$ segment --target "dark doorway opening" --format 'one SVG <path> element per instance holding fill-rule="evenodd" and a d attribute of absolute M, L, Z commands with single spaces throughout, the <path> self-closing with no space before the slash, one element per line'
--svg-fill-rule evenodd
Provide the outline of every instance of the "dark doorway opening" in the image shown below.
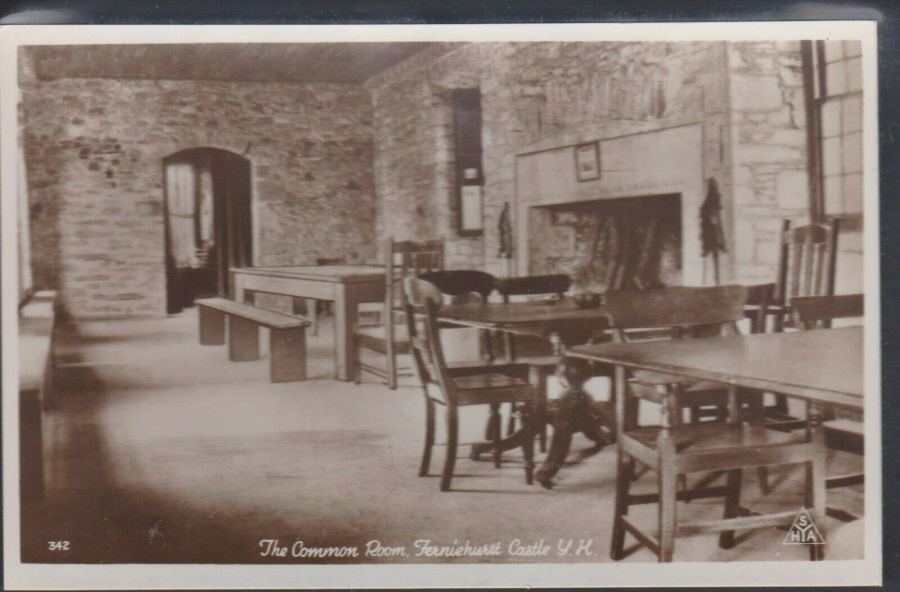
<path fill-rule="evenodd" d="M 230 296 L 228 269 L 252 265 L 252 234 L 251 173 L 249 160 L 228 151 L 214 148 L 191 148 L 168 156 L 163 161 L 165 180 L 165 212 L 167 307 L 169 313 L 178 313 L 200 296 Z"/>

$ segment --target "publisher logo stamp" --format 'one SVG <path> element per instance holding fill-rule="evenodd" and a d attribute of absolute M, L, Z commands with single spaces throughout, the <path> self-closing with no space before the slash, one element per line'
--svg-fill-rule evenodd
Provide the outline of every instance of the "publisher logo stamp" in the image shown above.
<path fill-rule="evenodd" d="M 784 545 L 824 545 L 826 541 L 812 520 L 806 508 L 802 508 L 800 512 L 794 520 L 783 542 Z"/>

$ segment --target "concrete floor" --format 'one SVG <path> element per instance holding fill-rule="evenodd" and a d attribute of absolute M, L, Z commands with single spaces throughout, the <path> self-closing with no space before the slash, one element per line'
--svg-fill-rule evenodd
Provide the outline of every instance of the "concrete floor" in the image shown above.
<path fill-rule="evenodd" d="M 417 539 L 427 539 L 438 545 L 501 543 L 502 555 L 488 559 L 443 559 L 439 561 L 608 561 L 614 487 L 614 449 L 592 454 L 590 441 L 578 439 L 553 491 L 526 485 L 518 450 L 505 454 L 503 468 L 467 459 L 468 449 L 462 448 L 452 492 L 439 493 L 437 475 L 443 459 L 443 448 L 436 449 L 430 478 L 417 478 L 425 406 L 412 378 L 391 392 L 370 376 L 362 385 L 333 381 L 330 319 L 309 343 L 309 382 L 270 384 L 267 361 L 229 363 L 226 348 L 198 345 L 196 312 L 191 310 L 170 318 L 69 324 L 60 327 L 57 406 L 45 416 L 46 499 L 23 505 L 23 560 L 33 562 L 134 562 L 279 563 L 315 561 L 310 559 L 261 557 L 260 540 L 277 538 L 283 547 L 301 539 L 307 547 L 359 545 L 361 557 L 349 561 L 434 561 L 415 557 Z M 675 561 L 807 559 L 805 547 L 783 545 L 784 531 L 770 529 L 741 534 L 737 548 L 721 551 L 714 535 L 680 538 L 676 545 Z M 744 502 L 761 510 L 801 508 L 802 486 L 799 467 L 783 467 L 772 470 L 773 492 L 761 500 L 752 470 L 745 473 Z M 462 414 L 463 442 L 478 440 L 484 428 L 485 409 L 469 408 Z M 719 500 L 701 500 L 679 506 L 681 518 L 718 517 L 723 509 Z M 861 514 L 862 488 L 829 491 L 829 503 Z M 374 539 L 387 546 L 405 546 L 410 558 L 365 557 L 366 544 Z M 518 557 L 507 552 L 516 538 L 525 546 L 542 540 L 552 550 L 548 556 Z M 559 541 L 590 541 L 590 554 L 559 556 L 556 551 Z M 643 525 L 655 524 L 655 505 L 631 510 Z M 655 561 L 650 551 L 638 548 L 626 562 Z M 69 540 L 67 553 L 48 551 L 48 541 Z M 860 466 L 859 458 L 830 458 L 832 464 Z M 656 485 L 650 473 L 634 486 L 648 491 Z M 827 537 L 839 523 L 828 518 L 823 526 Z"/>

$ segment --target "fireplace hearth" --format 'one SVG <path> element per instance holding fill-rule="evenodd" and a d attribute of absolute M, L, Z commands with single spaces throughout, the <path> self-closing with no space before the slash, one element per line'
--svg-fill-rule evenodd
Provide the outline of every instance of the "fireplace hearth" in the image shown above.
<path fill-rule="evenodd" d="M 619 199 L 606 199 L 531 208 L 529 234 L 537 239 L 531 242 L 529 258 L 534 273 L 566 273 L 572 276 L 575 290 L 604 291 L 610 289 L 651 289 L 682 284 L 682 254 L 681 198 L 678 193 Z"/>

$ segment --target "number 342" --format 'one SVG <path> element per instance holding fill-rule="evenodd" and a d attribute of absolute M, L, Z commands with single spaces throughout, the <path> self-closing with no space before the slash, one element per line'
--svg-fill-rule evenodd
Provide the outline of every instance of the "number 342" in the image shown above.
<path fill-rule="evenodd" d="M 69 541 L 49 541 L 48 546 L 49 550 L 54 551 L 69 551 Z"/>

